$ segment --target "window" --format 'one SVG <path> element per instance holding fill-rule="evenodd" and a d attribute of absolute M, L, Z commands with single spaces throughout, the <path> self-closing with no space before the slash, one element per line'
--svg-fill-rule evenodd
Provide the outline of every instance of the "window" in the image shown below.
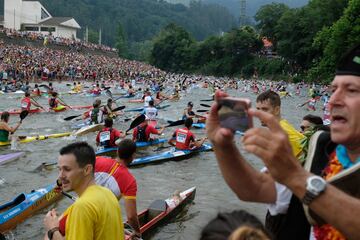
<path fill-rule="evenodd" d="M 31 26 L 26 26 L 25 29 L 27 31 L 39 31 L 39 27 Z"/>
<path fill-rule="evenodd" d="M 48 13 L 42 8 L 41 9 L 41 19 L 44 19 L 50 17 Z"/>
<path fill-rule="evenodd" d="M 56 30 L 56 28 L 54 27 L 41 27 L 41 31 L 44 32 L 55 32 Z"/>

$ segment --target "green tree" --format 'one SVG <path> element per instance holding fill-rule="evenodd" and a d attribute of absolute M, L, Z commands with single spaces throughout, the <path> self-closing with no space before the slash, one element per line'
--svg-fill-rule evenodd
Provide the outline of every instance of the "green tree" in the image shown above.
<path fill-rule="evenodd" d="M 95 31 L 91 29 L 89 29 L 88 32 L 88 41 L 92 43 L 98 44 L 99 40 L 99 32 Z"/>
<path fill-rule="evenodd" d="M 176 72 L 185 71 L 190 68 L 191 64 L 191 47 L 195 42 L 191 35 L 183 28 L 173 23 L 171 23 L 164 28 L 153 40 L 153 48 L 151 52 L 150 59 L 150 63 L 164 70 Z"/>
<path fill-rule="evenodd" d="M 127 57 L 128 55 L 127 46 L 127 42 L 125 34 L 121 23 L 118 23 L 117 32 L 116 45 L 115 43 L 116 48 L 118 51 L 118 55 L 121 57 Z"/>

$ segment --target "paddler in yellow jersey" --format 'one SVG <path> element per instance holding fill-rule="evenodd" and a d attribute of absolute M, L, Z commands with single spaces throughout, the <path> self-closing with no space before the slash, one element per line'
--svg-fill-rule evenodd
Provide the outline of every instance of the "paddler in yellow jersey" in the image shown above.
<path fill-rule="evenodd" d="M 1 114 L 0 129 L 0 142 L 7 142 L 10 140 L 9 135 L 9 134 L 13 134 L 19 127 L 21 125 L 22 121 L 19 121 L 15 127 L 10 127 L 8 123 L 10 115 L 8 111 L 7 113 L 6 111 Z"/>

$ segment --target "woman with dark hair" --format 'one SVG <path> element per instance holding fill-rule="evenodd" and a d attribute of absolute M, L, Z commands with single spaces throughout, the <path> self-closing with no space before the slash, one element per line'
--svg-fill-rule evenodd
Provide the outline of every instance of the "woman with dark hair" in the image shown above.
<path fill-rule="evenodd" d="M 235 211 L 229 213 L 219 213 L 217 217 L 209 222 L 202 231 L 201 235 L 200 240 L 270 240 L 271 238 L 269 234 L 265 229 L 262 223 L 254 216 L 250 214 L 243 210 Z"/>
<path fill-rule="evenodd" d="M 14 128 L 10 127 L 8 123 L 10 115 L 8 111 L 7 113 L 6 111 L 1 114 L 0 129 L 0 142 L 6 142 L 10 140 L 9 137 L 9 133 L 12 134 L 18 129 L 22 122 L 21 119 L 18 123 Z"/>

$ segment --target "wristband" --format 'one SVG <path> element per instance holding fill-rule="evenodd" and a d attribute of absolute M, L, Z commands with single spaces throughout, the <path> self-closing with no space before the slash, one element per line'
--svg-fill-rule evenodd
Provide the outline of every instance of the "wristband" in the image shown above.
<path fill-rule="evenodd" d="M 53 236 L 56 231 L 59 231 L 59 227 L 55 227 L 51 229 L 47 232 L 47 233 L 49 240 L 52 240 Z"/>

